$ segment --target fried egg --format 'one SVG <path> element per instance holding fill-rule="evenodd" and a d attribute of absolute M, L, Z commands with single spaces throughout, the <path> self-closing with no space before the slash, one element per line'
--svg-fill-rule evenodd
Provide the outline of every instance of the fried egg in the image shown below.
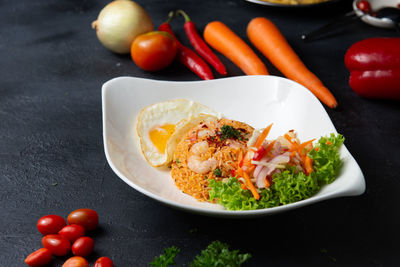
<path fill-rule="evenodd" d="M 137 119 L 137 125 L 136 129 L 139 137 L 142 152 L 146 160 L 154 167 L 160 167 L 169 165 L 171 163 L 176 146 L 184 134 L 186 129 L 190 129 L 191 125 L 202 120 L 214 120 L 220 116 L 210 108 L 196 102 L 184 99 L 177 99 L 154 104 L 144 108 L 140 113 Z"/>

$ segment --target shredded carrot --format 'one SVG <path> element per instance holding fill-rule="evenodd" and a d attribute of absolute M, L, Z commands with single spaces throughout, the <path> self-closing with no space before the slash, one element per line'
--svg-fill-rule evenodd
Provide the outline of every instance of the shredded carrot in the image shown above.
<path fill-rule="evenodd" d="M 257 139 L 254 146 L 255 147 L 258 149 L 260 148 L 267 136 L 271 129 L 272 125 L 272 122 L 270 125 L 266 127 Z"/>
<path fill-rule="evenodd" d="M 307 146 L 311 144 L 312 144 L 312 142 L 316 139 L 311 139 L 313 140 L 310 140 L 300 144 L 295 143 L 292 147 L 292 148 L 289 149 L 289 151 L 297 151 L 301 156 L 303 153 L 303 149 Z"/>
<path fill-rule="evenodd" d="M 241 188 L 244 190 L 248 190 L 248 189 L 242 182 L 241 184 Z"/>
<path fill-rule="evenodd" d="M 270 187 L 270 183 L 268 178 L 265 178 L 265 188 L 269 188 Z"/>
<path fill-rule="evenodd" d="M 273 140 L 265 149 L 265 154 L 267 154 L 271 151 L 273 147 L 276 142 L 276 140 Z"/>
<path fill-rule="evenodd" d="M 304 166 L 308 175 L 309 174 L 313 171 L 312 165 L 312 161 L 310 157 L 306 156 L 305 155 Z"/>
<path fill-rule="evenodd" d="M 260 196 L 256 189 L 254 185 L 251 181 L 249 176 L 246 172 L 242 171 L 243 177 L 244 178 L 246 182 L 246 186 L 251 192 L 256 200 L 259 200 Z"/>
<path fill-rule="evenodd" d="M 328 145 L 332 145 L 332 143 L 328 141 L 325 143 Z"/>
<path fill-rule="evenodd" d="M 243 152 L 244 151 L 240 150 L 238 157 L 237 163 L 238 161 L 238 167 L 241 167 L 243 158 Z"/>
<path fill-rule="evenodd" d="M 285 139 L 287 139 L 293 146 L 293 144 L 297 144 L 296 143 L 292 141 L 292 137 L 290 137 L 287 133 L 284 135 Z"/>

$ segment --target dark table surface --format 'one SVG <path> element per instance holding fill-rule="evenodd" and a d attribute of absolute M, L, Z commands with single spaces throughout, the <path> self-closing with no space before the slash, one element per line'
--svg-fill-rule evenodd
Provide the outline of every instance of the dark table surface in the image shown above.
<path fill-rule="evenodd" d="M 376 28 L 359 22 L 349 25 L 324 39 L 310 43 L 303 43 L 299 38 L 301 34 L 309 31 L 346 12 L 351 10 L 351 1 L 344 0 L 312 8 L 287 8 L 265 7 L 240 0 L 186 1 L 138 1 L 150 14 L 155 25 L 162 23 L 170 10 L 181 8 L 188 12 L 201 30 L 212 20 L 221 20 L 247 41 L 245 28 L 250 19 L 257 16 L 265 16 L 274 21 L 309 68 L 318 75 L 336 96 L 340 106 L 337 110 L 326 109 L 337 130 L 346 137 L 346 145 L 358 162 L 365 176 L 367 188 L 363 196 L 333 199 L 277 215 L 255 219 L 237 220 L 213 218 L 190 214 L 167 207 L 143 195 L 127 185 L 113 173 L 106 161 L 103 148 L 102 130 L 101 87 L 104 82 L 117 76 L 132 76 L 163 80 L 189 81 L 200 79 L 178 64 L 158 73 L 148 73 L 139 69 L 128 56 L 115 55 L 104 48 L 98 41 L 90 25 L 107 1 L 81 0 L 53 0 L 21 1 L 1 0 L 0 5 L 0 170 L 0 266 L 24 266 L 24 258 L 33 251 L 41 247 L 41 235 L 36 228 L 38 218 L 47 214 L 56 214 L 66 217 L 71 210 L 84 207 L 95 209 L 100 215 L 100 226 L 92 235 L 96 243 L 95 253 L 88 258 L 92 264 L 98 256 L 110 256 L 117 266 L 145 266 L 165 248 L 174 245 L 182 249 L 176 260 L 179 266 L 185 266 L 213 240 L 220 240 L 241 251 L 251 253 L 253 257 L 245 266 L 399 266 L 400 215 L 399 210 L 400 180 L 400 108 L 397 102 L 361 99 L 348 86 L 348 73 L 343 62 L 345 52 L 354 42 L 370 37 L 397 35 L 394 31 Z M 223 58 L 231 76 L 244 75 L 239 69 Z M 179 37 L 187 44 L 179 19 L 172 23 Z M 272 75 L 282 75 L 262 57 Z M 55 258 L 50 266 L 61 266 L 65 258 Z"/>

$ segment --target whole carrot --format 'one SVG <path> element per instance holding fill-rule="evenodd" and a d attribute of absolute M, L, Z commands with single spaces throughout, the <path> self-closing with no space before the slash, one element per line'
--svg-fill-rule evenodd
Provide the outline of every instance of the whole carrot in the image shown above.
<path fill-rule="evenodd" d="M 249 46 L 238 36 L 229 28 L 223 23 L 218 21 L 214 21 L 207 24 L 204 31 L 204 39 L 209 45 L 232 61 L 236 65 L 245 73 L 248 75 L 268 75 L 267 69 L 265 65 Z"/>
<path fill-rule="evenodd" d="M 290 46 L 285 38 L 273 22 L 261 16 L 250 21 L 247 28 L 247 34 L 250 40 L 256 48 L 262 52 L 271 62 L 279 70 L 288 78 L 301 84 L 307 88 L 318 98 L 329 107 L 334 108 L 337 106 L 337 101 L 328 88 L 325 87 L 318 77 L 309 70 Z"/>

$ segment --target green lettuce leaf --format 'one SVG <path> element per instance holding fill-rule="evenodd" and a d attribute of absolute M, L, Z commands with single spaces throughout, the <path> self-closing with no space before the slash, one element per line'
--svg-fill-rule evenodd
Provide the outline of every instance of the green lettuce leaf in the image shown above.
<path fill-rule="evenodd" d="M 316 145 L 317 150 L 314 149 L 307 154 L 313 159 L 313 172 L 308 176 L 302 172 L 295 171 L 297 170 L 289 166 L 283 172 L 274 174 L 272 178 L 273 183 L 269 189 L 259 189 L 260 199 L 256 200 L 249 190 L 243 190 L 240 183 L 235 177 L 231 177 L 224 181 L 209 180 L 209 190 L 210 201 L 215 201 L 229 210 L 250 210 L 274 207 L 299 201 L 311 197 L 319 191 L 321 186 L 333 182 L 338 175 L 342 164 L 339 153 L 339 150 L 344 141 L 343 135 L 332 134 L 328 137 L 321 137 Z"/>

